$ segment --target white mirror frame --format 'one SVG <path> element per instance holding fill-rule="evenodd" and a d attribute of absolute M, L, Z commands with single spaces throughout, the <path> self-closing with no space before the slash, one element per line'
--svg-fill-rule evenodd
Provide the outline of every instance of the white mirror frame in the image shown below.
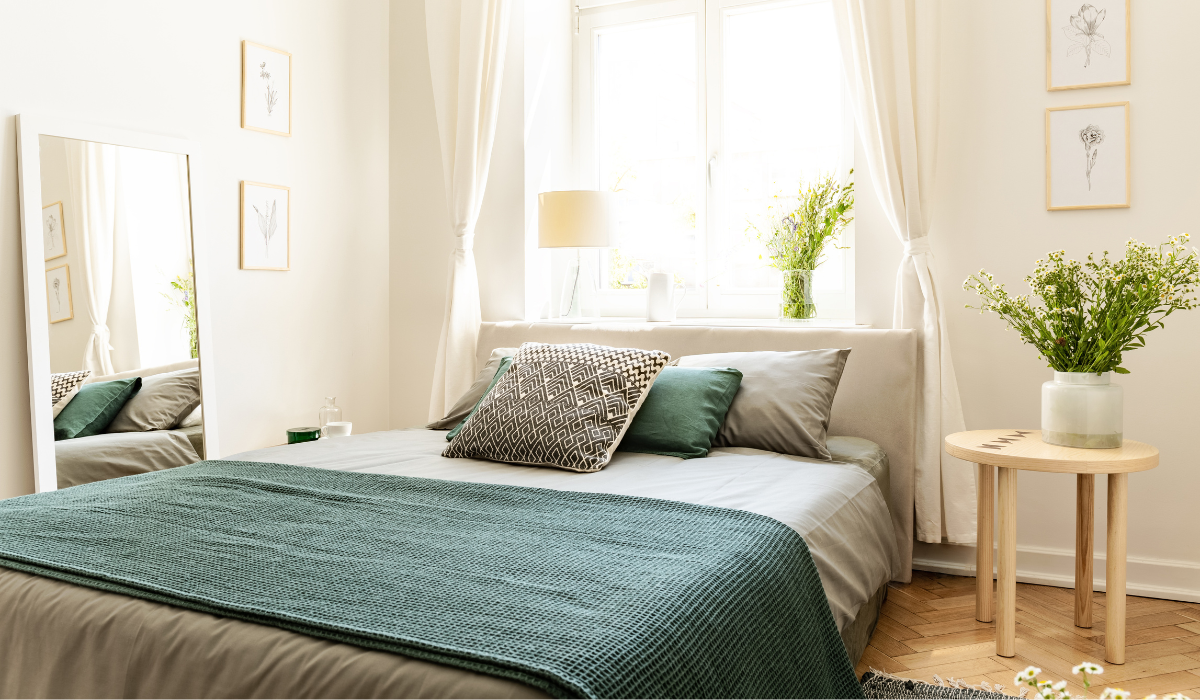
<path fill-rule="evenodd" d="M 44 257 L 41 239 L 41 207 L 40 136 L 49 136 L 179 154 L 187 157 L 191 222 L 191 238 L 201 372 L 201 404 L 204 408 L 203 439 L 206 460 L 220 458 L 217 431 L 214 366 L 211 337 L 211 311 L 206 246 L 196 244 L 204 233 L 202 198 L 198 193 L 201 178 L 200 147 L 196 142 L 157 135 L 118 129 L 40 115 L 22 114 L 16 117 L 18 172 L 25 296 L 29 378 L 35 490 L 40 492 L 57 490 L 57 481 L 52 412 L 49 347 L 48 303 L 44 281 Z"/>

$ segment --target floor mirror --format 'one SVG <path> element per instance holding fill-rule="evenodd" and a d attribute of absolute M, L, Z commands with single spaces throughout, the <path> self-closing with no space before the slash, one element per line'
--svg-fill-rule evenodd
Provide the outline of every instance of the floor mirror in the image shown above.
<path fill-rule="evenodd" d="M 219 456 L 206 269 L 198 192 L 199 148 L 191 141 L 27 114 L 17 118 L 18 155 L 35 489 L 39 492 L 178 467 Z"/>

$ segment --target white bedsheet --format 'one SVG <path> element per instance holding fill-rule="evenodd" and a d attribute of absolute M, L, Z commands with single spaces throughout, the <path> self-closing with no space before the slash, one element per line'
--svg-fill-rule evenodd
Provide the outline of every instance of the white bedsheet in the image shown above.
<path fill-rule="evenodd" d="M 446 445 L 445 432 L 417 429 L 381 432 L 268 448 L 231 456 L 224 459 L 271 462 L 341 470 L 648 497 L 743 510 L 769 516 L 791 527 L 805 538 L 820 575 L 839 631 L 855 617 L 861 605 L 899 570 L 899 559 L 889 510 L 875 479 L 858 465 L 820 461 L 746 448 L 714 449 L 707 458 L 690 460 L 618 451 L 609 465 L 600 472 L 583 474 L 548 468 L 520 466 L 478 460 L 444 458 L 439 455 Z"/>

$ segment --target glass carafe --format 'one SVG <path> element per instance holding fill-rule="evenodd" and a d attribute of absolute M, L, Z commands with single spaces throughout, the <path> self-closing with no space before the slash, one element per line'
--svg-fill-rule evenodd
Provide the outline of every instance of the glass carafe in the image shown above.
<path fill-rule="evenodd" d="M 342 409 L 336 405 L 336 397 L 326 397 L 324 405 L 319 409 L 319 424 L 323 436 L 327 436 L 326 425 L 331 422 L 338 422 L 342 420 Z"/>

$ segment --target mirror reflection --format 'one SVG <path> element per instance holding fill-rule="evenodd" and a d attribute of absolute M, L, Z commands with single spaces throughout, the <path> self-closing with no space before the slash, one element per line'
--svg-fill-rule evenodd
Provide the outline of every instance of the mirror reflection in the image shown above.
<path fill-rule="evenodd" d="M 191 464 L 203 458 L 204 452 L 187 159 L 182 155 L 46 136 L 40 137 L 43 242 L 45 257 L 56 469 L 59 488 Z"/>

